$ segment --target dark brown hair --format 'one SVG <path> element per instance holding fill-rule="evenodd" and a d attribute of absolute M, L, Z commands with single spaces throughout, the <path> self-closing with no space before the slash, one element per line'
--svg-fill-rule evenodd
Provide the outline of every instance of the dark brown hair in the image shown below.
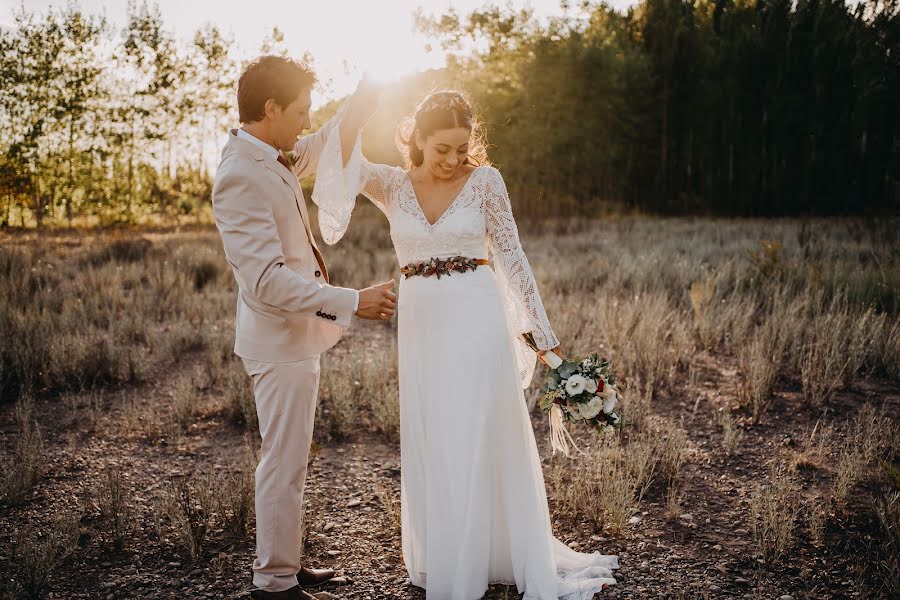
<path fill-rule="evenodd" d="M 424 140 L 437 130 L 461 127 L 469 129 L 473 134 L 465 164 L 474 165 L 488 165 L 482 122 L 473 113 L 471 103 L 462 92 L 454 90 L 445 90 L 432 93 L 420 102 L 414 114 L 406 119 L 396 131 L 395 141 L 400 152 L 406 155 L 407 168 L 421 165 L 424 160 L 423 150 L 416 145 L 416 134 L 419 133 Z"/>
<path fill-rule="evenodd" d="M 237 96 L 240 122 L 245 123 L 259 121 L 265 116 L 265 102 L 272 98 L 280 107 L 285 108 L 297 99 L 301 92 L 312 87 L 316 81 L 316 76 L 309 66 L 301 62 L 285 57 L 267 54 L 256 59 L 246 66 L 239 79 Z"/>

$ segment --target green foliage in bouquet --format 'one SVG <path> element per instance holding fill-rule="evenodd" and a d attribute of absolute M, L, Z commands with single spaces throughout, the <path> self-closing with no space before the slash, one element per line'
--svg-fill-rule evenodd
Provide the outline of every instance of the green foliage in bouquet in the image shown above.
<path fill-rule="evenodd" d="M 555 406 L 559 407 L 565 420 L 574 422 L 583 421 L 594 428 L 600 433 L 608 433 L 621 426 L 621 417 L 614 411 L 621 396 L 621 391 L 609 361 L 600 357 L 596 352 L 585 357 L 574 359 L 565 359 L 557 368 L 549 370 L 539 405 L 543 411 L 548 412 Z"/>

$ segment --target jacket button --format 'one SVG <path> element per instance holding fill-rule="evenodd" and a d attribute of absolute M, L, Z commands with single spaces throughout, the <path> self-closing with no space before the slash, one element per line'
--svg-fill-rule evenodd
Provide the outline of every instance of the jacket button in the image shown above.
<path fill-rule="evenodd" d="M 316 270 L 315 273 L 315 277 L 320 277 L 322 275 L 321 272 L 322 271 Z"/>

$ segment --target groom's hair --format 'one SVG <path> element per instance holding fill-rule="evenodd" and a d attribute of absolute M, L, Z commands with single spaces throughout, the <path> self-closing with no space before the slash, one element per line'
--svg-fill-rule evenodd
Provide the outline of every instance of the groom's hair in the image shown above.
<path fill-rule="evenodd" d="M 265 102 L 273 98 L 282 109 L 291 104 L 303 91 L 312 87 L 316 81 L 316 76 L 307 64 L 278 55 L 266 55 L 253 60 L 243 71 L 239 79 L 237 92 L 240 123 L 247 123 L 261 120 L 265 115 Z"/>

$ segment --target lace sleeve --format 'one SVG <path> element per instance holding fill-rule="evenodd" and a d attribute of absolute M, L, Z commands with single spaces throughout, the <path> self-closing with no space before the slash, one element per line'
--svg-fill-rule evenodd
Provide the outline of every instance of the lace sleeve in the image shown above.
<path fill-rule="evenodd" d="M 507 190 L 500 172 L 489 166 L 486 185 L 485 214 L 489 246 L 494 259 L 495 270 L 499 280 L 510 300 L 507 310 L 513 312 L 509 317 L 517 335 L 531 331 L 539 350 L 551 350 L 560 344 L 552 330 L 537 288 L 531 267 L 521 246 Z"/>
<path fill-rule="evenodd" d="M 323 240 L 330 245 L 340 240 L 348 226 L 357 195 L 361 193 L 371 200 L 382 212 L 388 215 L 388 206 L 392 187 L 399 171 L 402 175 L 402 168 L 372 163 L 362 157 L 360 137 L 357 137 L 353 151 L 347 165 L 343 165 L 339 123 L 329 133 L 317 167 L 312 199 L 319 209 L 319 226 Z"/>

